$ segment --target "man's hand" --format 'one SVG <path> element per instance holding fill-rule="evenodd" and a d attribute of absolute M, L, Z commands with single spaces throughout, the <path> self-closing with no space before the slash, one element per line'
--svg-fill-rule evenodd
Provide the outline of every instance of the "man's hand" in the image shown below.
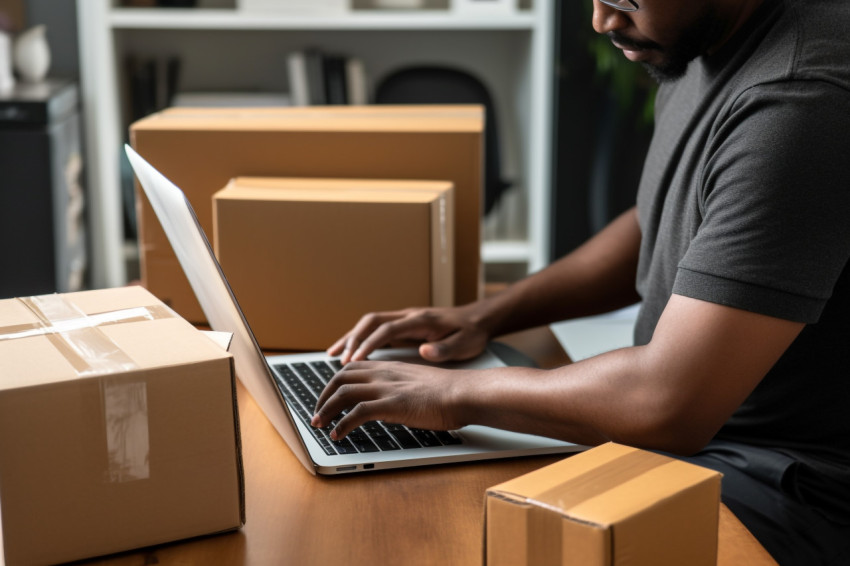
<path fill-rule="evenodd" d="M 476 314 L 476 304 L 461 307 L 443 308 L 415 308 L 396 311 L 367 314 L 346 334 L 326 351 L 332 356 L 341 356 L 342 364 L 366 360 L 368 355 L 378 348 L 414 343 L 419 344 L 419 353 L 426 360 L 436 362 L 471 359 L 483 352 L 490 337 Z"/>
<path fill-rule="evenodd" d="M 460 307 L 418 308 L 368 314 L 327 350 L 329 355 L 341 357 L 342 363 L 366 360 L 369 354 L 380 347 L 419 344 L 419 354 L 426 360 L 436 362 L 470 359 L 482 353 L 488 340 L 496 336 L 562 320 L 602 313 L 633 304 L 640 299 L 634 287 L 640 241 L 636 210 L 634 208 L 624 213 L 587 243 L 549 267 L 514 284 L 496 295 Z"/>
<path fill-rule="evenodd" d="M 452 430 L 467 424 L 461 420 L 462 391 L 464 382 L 480 371 L 447 370 L 421 365 L 398 362 L 351 362 L 333 377 L 319 398 L 311 425 L 318 427 L 326 426 L 344 410 L 348 410 L 331 433 L 332 440 L 341 439 L 353 429 L 367 421 L 380 420 L 433 430 Z"/>
<path fill-rule="evenodd" d="M 485 370 L 448 370 L 396 362 L 352 362 L 333 378 L 319 399 L 313 426 L 325 426 L 344 410 L 350 411 L 338 422 L 334 438 L 340 438 L 365 421 L 382 420 L 416 427 L 447 430 L 475 424 L 551 437 L 589 445 L 611 440 L 640 447 L 686 454 L 695 452 L 707 443 L 753 390 L 800 332 L 805 325 L 673 294 L 648 345 L 617 350 L 548 371 L 525 368 L 497 368 Z"/>

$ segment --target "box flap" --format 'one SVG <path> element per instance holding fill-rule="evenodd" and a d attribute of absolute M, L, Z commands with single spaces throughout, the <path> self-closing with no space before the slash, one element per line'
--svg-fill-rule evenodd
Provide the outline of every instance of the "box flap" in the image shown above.
<path fill-rule="evenodd" d="M 408 132 L 482 132 L 484 127 L 484 108 L 478 105 L 431 105 L 371 106 L 248 108 L 170 108 L 137 121 L 130 128 L 135 131 L 150 130 L 191 130 L 218 131 L 234 129 L 245 130 L 331 131 Z"/>
<path fill-rule="evenodd" d="M 232 180 L 225 188 L 214 195 L 216 199 L 251 200 L 273 200 L 339 202 L 356 202 L 429 203 L 437 200 L 438 195 L 451 190 L 453 185 L 448 181 L 319 179 L 239 177 Z"/>
<path fill-rule="evenodd" d="M 215 194 L 213 198 L 226 200 L 291 202 L 313 202 L 361 203 L 372 204 L 386 203 L 395 204 L 428 204 L 438 199 L 440 193 L 436 191 L 417 191 L 413 192 L 392 190 L 344 190 L 322 189 L 309 190 L 278 188 L 237 187 L 225 189 Z"/>
<path fill-rule="evenodd" d="M 593 524 L 610 525 L 645 509 L 689 486 L 720 475 L 716 472 L 654 453 L 616 444 L 609 443 L 494 487 L 487 491 L 508 492 L 568 517 Z"/>
<path fill-rule="evenodd" d="M 669 458 L 668 462 L 648 470 L 636 470 L 634 478 L 615 484 L 610 484 L 606 491 L 575 504 L 564 512 L 571 517 L 581 520 L 591 521 L 607 525 L 618 523 L 644 512 L 648 509 L 661 504 L 682 492 L 713 478 L 719 482 L 720 475 L 718 472 Z"/>
<path fill-rule="evenodd" d="M 200 335 L 195 329 L 142 288 L 130 287 L 77 293 L 46 295 L 0 301 L 0 357 L 4 359 L 5 374 L 0 382 L 0 391 L 59 382 L 67 380 L 205 360 L 229 355 Z"/>
<path fill-rule="evenodd" d="M 582 476 L 604 464 L 619 457 L 635 452 L 635 448 L 609 443 L 590 450 L 572 455 L 559 462 L 491 487 L 488 491 L 494 491 L 511 493 L 534 499 L 541 499 L 541 495 L 576 477 Z"/>

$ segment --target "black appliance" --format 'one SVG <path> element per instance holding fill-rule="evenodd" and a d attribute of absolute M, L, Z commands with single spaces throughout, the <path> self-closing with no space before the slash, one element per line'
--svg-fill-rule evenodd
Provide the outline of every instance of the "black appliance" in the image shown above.
<path fill-rule="evenodd" d="M 78 87 L 73 82 L 59 80 L 48 80 L 37 83 L 18 82 L 13 89 L 0 95 L 0 298 L 80 290 L 85 286 L 86 260 L 86 232 L 84 212 L 84 194 L 81 184 L 82 161 Z"/>

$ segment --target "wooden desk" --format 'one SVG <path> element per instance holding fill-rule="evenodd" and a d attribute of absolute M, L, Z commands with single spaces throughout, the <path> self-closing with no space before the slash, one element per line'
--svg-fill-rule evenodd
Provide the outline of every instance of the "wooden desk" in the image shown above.
<path fill-rule="evenodd" d="M 556 461 L 561 457 L 542 457 L 434 467 L 329 478 L 315 477 L 304 470 L 240 384 L 238 389 L 246 483 L 247 522 L 242 531 L 170 544 L 95 561 L 91 564 L 130 565 L 154 564 L 171 565 L 218 564 L 231 566 L 283 564 L 304 565 L 479 565 L 482 561 L 484 494 L 486 488 Z M 722 505 L 720 519 L 719 566 L 776 564 L 740 522 Z M 518 347 L 549 368 L 568 360 L 549 329 L 541 329 L 508 337 L 504 341 Z"/>

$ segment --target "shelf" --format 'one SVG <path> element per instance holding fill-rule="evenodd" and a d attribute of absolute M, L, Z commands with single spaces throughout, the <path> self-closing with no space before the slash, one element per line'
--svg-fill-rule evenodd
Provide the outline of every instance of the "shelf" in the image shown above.
<path fill-rule="evenodd" d="M 522 196 L 505 224 L 514 228 L 503 233 L 523 239 L 485 241 L 482 260 L 497 268 L 506 266 L 535 271 L 545 266 L 548 260 L 550 143 L 553 54 L 553 16 L 557 0 L 535 0 L 521 5 L 532 7 L 507 14 L 467 14 L 448 9 L 382 11 L 369 9 L 342 8 L 337 12 L 298 14 L 248 12 L 235 0 L 198 0 L 205 7 L 187 9 L 118 7 L 119 0 L 86 0 L 76 2 L 79 27 L 82 93 L 85 107 L 88 182 L 92 241 L 91 282 L 96 288 L 125 285 L 128 273 L 122 248 L 123 216 L 121 173 L 115 155 L 126 134 L 121 123 L 127 111 L 125 57 L 129 54 L 161 59 L 174 56 L 182 60 L 181 86 L 188 90 L 264 90 L 283 92 L 289 87 L 282 59 L 290 51 L 312 46 L 340 53 L 354 53 L 363 60 L 374 79 L 407 65 L 426 64 L 456 65 L 471 70 L 491 87 L 498 111 L 502 149 L 502 168 L 506 177 L 514 180 Z M 428 4 L 451 5 L 447 0 Z"/>
<path fill-rule="evenodd" d="M 424 30 L 506 30 L 531 31 L 535 24 L 534 15 L 529 13 L 495 16 L 462 16 L 445 11 L 397 12 L 349 12 L 327 15 L 298 15 L 275 13 L 247 13 L 231 9 L 167 9 L 145 8 L 115 8 L 108 13 L 108 24 L 114 29 L 174 29 L 197 30 Z"/>

